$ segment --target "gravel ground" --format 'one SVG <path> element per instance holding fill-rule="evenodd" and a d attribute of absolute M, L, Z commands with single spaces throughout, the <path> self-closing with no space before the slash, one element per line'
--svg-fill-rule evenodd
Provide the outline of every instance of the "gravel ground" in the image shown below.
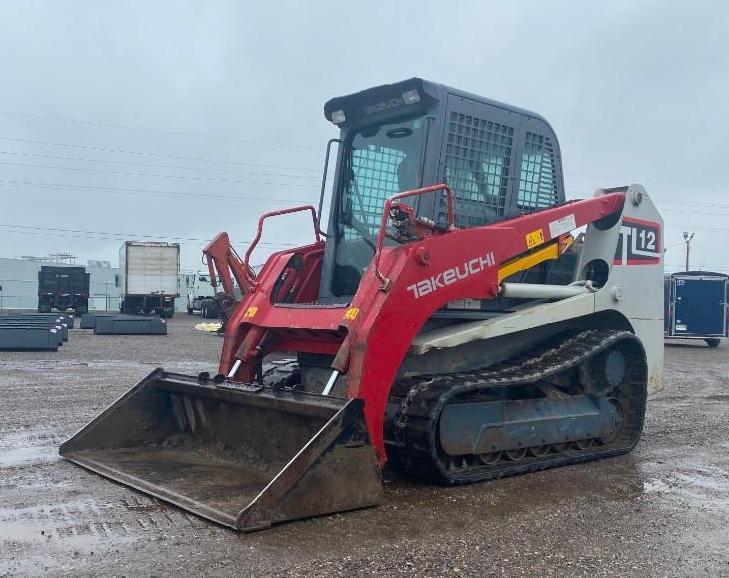
<path fill-rule="evenodd" d="M 192 330 L 199 317 L 171 319 L 168 336 L 94 336 L 90 331 L 73 329 L 69 342 L 56 353 L 0 353 L 0 575 L 317 575 L 411 574 L 432 576 L 445 575 L 729 575 L 729 344 L 710 350 L 702 344 L 678 344 L 666 346 L 666 389 L 651 400 L 641 444 L 632 455 L 461 488 L 439 488 L 394 478 L 386 483 L 385 506 L 281 525 L 259 533 L 237 534 L 86 471 L 57 457 L 57 446 L 156 366 L 184 373 L 215 371 L 222 339 Z"/>

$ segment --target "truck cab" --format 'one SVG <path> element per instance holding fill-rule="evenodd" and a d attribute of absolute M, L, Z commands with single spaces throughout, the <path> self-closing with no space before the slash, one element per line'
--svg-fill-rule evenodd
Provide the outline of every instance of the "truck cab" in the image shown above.
<path fill-rule="evenodd" d="M 187 289 L 187 311 L 188 315 L 193 315 L 195 311 L 200 311 L 202 318 L 217 318 L 219 313 L 217 301 L 215 299 L 215 290 L 211 283 L 209 274 L 207 272 L 197 271 L 194 273 L 184 275 Z"/>

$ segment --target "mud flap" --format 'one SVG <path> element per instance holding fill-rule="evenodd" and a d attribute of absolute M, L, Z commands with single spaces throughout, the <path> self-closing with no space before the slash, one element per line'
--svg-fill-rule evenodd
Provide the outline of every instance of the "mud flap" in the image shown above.
<path fill-rule="evenodd" d="M 198 515 L 238 530 L 251 531 L 284 521 L 376 505 L 381 501 L 382 489 L 376 458 L 365 425 L 362 400 L 336 398 L 229 382 L 217 383 L 156 369 L 60 447 L 60 455 L 88 469 L 176 505 Z"/>

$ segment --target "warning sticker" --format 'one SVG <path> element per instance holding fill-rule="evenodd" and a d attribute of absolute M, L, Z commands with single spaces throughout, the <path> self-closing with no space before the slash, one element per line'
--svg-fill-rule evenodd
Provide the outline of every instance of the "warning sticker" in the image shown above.
<path fill-rule="evenodd" d="M 572 213 L 549 223 L 550 237 L 554 238 L 567 233 L 577 228 L 575 217 L 576 216 Z"/>
<path fill-rule="evenodd" d="M 544 238 L 543 231 L 540 227 L 539 229 L 535 230 L 526 234 L 526 240 L 527 248 L 531 248 L 544 243 Z"/>
<path fill-rule="evenodd" d="M 344 315 L 344 319 L 347 320 L 355 320 L 357 317 L 359 313 L 359 309 L 357 308 L 351 307 L 346 310 Z"/>

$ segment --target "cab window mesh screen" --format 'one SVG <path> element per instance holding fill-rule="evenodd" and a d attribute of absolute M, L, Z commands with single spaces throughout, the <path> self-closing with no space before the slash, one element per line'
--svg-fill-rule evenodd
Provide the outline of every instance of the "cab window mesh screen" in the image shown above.
<path fill-rule="evenodd" d="M 382 146 L 368 145 L 366 147 L 352 150 L 352 169 L 355 177 L 352 195 L 352 201 L 363 224 L 368 228 L 370 233 L 374 235 L 379 229 L 384 203 L 388 197 L 400 191 L 398 175 L 398 168 L 406 155 L 403 151 Z M 345 229 L 345 238 L 353 238 L 361 235 L 355 229 Z"/>
<path fill-rule="evenodd" d="M 510 173 L 514 132 L 513 127 L 462 113 L 452 111 L 449 116 L 447 131 L 444 174 L 445 181 L 450 185 L 456 198 L 456 224 L 460 227 L 471 227 L 491 222 L 504 216 L 506 201 L 508 181 Z M 441 200 L 439 221 L 444 223 L 446 216 L 445 201 Z"/>
<path fill-rule="evenodd" d="M 531 210 L 544 208 L 556 205 L 558 201 L 553 144 L 548 137 L 527 131 L 525 141 L 525 147 L 522 159 L 517 204 L 520 209 Z"/>

